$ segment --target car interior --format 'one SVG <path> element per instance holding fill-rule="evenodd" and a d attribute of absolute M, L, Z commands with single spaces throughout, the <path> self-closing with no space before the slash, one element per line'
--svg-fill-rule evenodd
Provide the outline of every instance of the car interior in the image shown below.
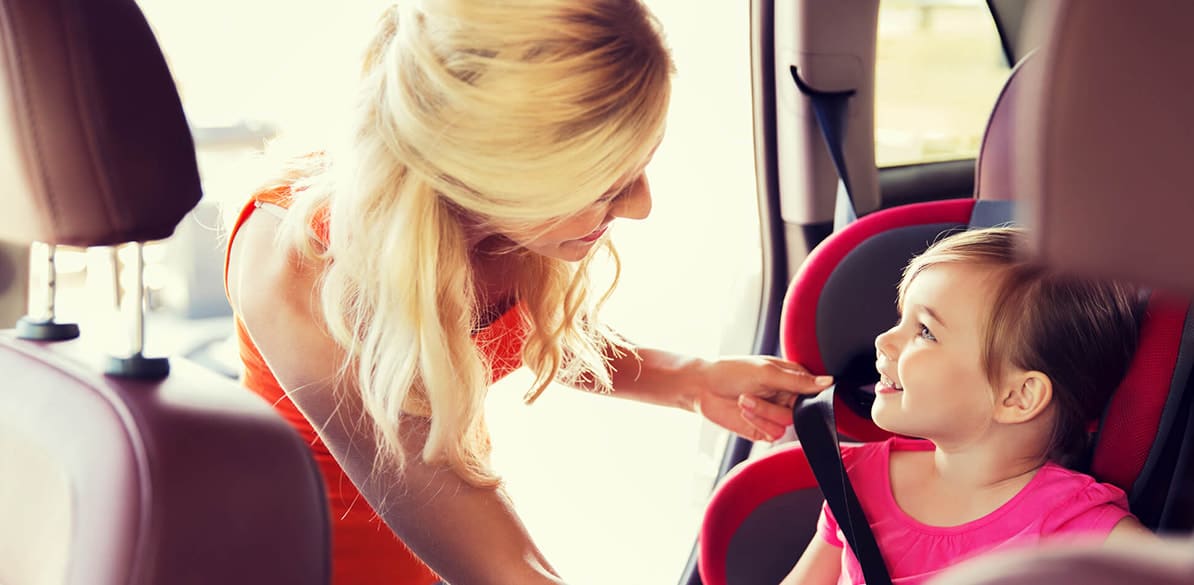
<path fill-rule="evenodd" d="M 329 541 L 322 480 L 301 440 L 270 408 L 225 377 L 182 359 L 145 355 L 139 262 L 130 263 L 133 286 L 126 286 L 127 342 L 54 319 L 54 247 L 129 245 L 138 260 L 140 242 L 165 238 L 200 199 L 200 187 L 191 135 L 168 70 L 149 27 L 134 3 L 122 0 L 55 2 L 5 0 L 0 6 L 0 116 L 0 181 L 3 185 L 0 230 L 6 240 L 39 243 L 29 312 L 16 328 L 0 334 L 0 369 L 5 376 L 0 405 L 0 582 L 17 584 L 248 583 L 326 583 L 330 572 Z"/>
<path fill-rule="evenodd" d="M 880 167 L 876 164 L 875 129 L 876 28 L 881 0 L 750 0 L 749 5 L 756 173 L 762 239 L 762 297 L 752 346 L 756 353 L 783 356 L 838 379 L 834 400 L 842 441 L 875 441 L 887 436 L 869 421 L 874 336 L 895 320 L 895 285 L 904 263 L 946 231 L 1011 222 L 1027 227 L 1039 257 L 1061 268 L 1139 282 L 1149 290 L 1139 350 L 1110 407 L 1099 421 L 1087 472 L 1126 490 L 1134 512 L 1147 527 L 1169 538 L 1188 538 L 1194 527 L 1194 323 L 1189 312 L 1194 266 L 1185 251 L 1194 207 L 1184 171 L 1194 156 L 1194 86 L 1183 74 L 1194 51 L 1191 3 L 1157 0 L 1126 5 L 1115 0 L 987 0 L 1011 72 L 991 109 L 977 158 Z M 328 583 L 331 546 L 322 481 L 301 439 L 265 404 L 218 369 L 177 356 L 145 355 L 143 244 L 168 238 L 202 198 L 193 134 L 159 43 L 135 0 L 0 0 L 0 237 L 13 252 L 0 256 L 0 300 L 28 302 L 24 315 L 0 340 L 0 518 L 0 584 Z M 688 564 L 676 569 L 680 584 L 747 585 L 780 582 L 813 534 L 822 497 L 798 441 L 772 447 L 733 437 L 727 447 Z M 57 248 L 119 247 L 123 263 L 112 262 L 124 320 L 109 331 L 61 321 L 55 311 Z M 792 67 L 807 85 L 826 92 L 848 92 L 840 157 L 858 220 L 834 227 L 841 178 L 809 100 L 792 79 Z M 927 7 L 948 9 L 952 0 L 917 0 Z"/>
<path fill-rule="evenodd" d="M 882 440 L 889 435 L 871 424 L 869 416 L 877 374 L 873 369 L 874 338 L 896 320 L 893 288 L 870 285 L 874 282 L 898 282 L 903 265 L 946 232 L 1012 223 L 1011 206 L 983 207 L 1011 195 L 985 173 L 1006 176 L 1007 159 L 986 159 L 987 152 L 1006 153 L 1009 134 L 1000 128 L 1014 119 L 1007 113 L 1022 95 L 1034 71 L 1045 62 L 1034 54 L 1017 66 L 995 108 L 978 161 L 975 197 L 904 205 L 875 212 L 827 238 L 807 259 L 787 290 L 780 332 L 784 356 L 819 371 L 835 372 L 836 423 L 841 434 L 855 440 Z M 1153 291 L 1143 317 L 1140 344 L 1128 375 L 1101 421 L 1087 472 L 1126 491 L 1135 514 L 1151 529 L 1176 532 L 1194 529 L 1186 494 L 1194 478 L 1172 458 L 1181 450 L 1188 415 L 1192 336 L 1188 322 L 1188 300 L 1166 292 Z M 703 526 L 699 559 L 704 583 L 777 583 L 786 575 L 814 533 L 822 499 L 800 443 L 794 443 L 737 467 L 713 495 Z M 797 525 L 792 518 L 804 518 L 804 525 Z"/>
<path fill-rule="evenodd" d="M 896 319 L 893 288 L 873 284 L 898 282 L 901 267 L 944 232 L 1010 221 L 1028 227 L 1041 257 L 1062 267 L 1132 280 L 1153 286 L 1143 320 L 1140 345 L 1128 375 L 1099 424 L 1087 472 L 1127 491 L 1132 510 L 1146 526 L 1162 534 L 1189 534 L 1194 527 L 1189 494 L 1194 480 L 1189 466 L 1191 409 L 1189 283 L 1177 275 L 1190 271 L 1171 251 L 1180 228 L 1154 230 L 1144 210 L 1174 209 L 1174 217 L 1188 217 L 1189 205 L 1177 187 L 1176 158 L 1192 150 L 1175 133 L 1184 128 L 1176 101 L 1190 90 L 1162 73 L 1166 61 L 1194 50 L 1172 24 L 1179 13 L 1174 6 L 1151 6 L 1128 17 L 1109 2 L 1030 3 L 1028 20 L 1037 28 L 1024 34 L 1025 50 L 994 105 L 976 162 L 973 197 L 888 205 L 824 239 L 800 264 L 782 296 L 776 340 L 783 356 L 839 378 L 835 395 L 838 430 L 844 438 L 866 441 L 886 438 L 869 420 L 874 337 Z M 822 496 L 798 442 L 735 466 L 713 493 L 694 558 L 700 572 L 689 583 L 777 583 L 786 575 L 813 534 Z M 820 89 L 865 91 L 866 83 L 826 77 Z M 866 153 L 847 153 L 859 168 L 872 169 Z M 981 207 L 1000 200 L 1014 202 L 993 213 L 981 213 Z M 811 77 L 819 55 L 800 65 Z M 776 140 L 775 149 L 784 158 L 783 140 Z M 794 222 L 785 221 L 783 228 L 790 236 Z M 785 197 L 781 170 L 779 200 Z M 1011 6 L 991 3 L 992 11 Z M 865 191 L 855 201 L 865 205 Z"/>

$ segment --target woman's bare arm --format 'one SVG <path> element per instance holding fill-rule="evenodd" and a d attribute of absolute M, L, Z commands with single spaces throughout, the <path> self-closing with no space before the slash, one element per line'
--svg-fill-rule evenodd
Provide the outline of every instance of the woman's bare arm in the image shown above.
<path fill-rule="evenodd" d="M 253 340 L 293 402 L 311 422 L 330 451 L 371 506 L 414 553 L 449 583 L 486 584 L 560 584 L 561 580 L 533 542 L 506 495 L 500 489 L 474 488 L 445 466 L 427 464 L 418 456 L 427 433 L 425 421 L 414 419 L 402 439 L 408 455 L 405 469 L 375 469 L 374 429 L 352 388 L 334 390 L 331 383 L 345 354 L 324 331 L 314 295 L 319 270 L 275 249 L 274 236 L 279 219 L 257 212 L 245 222 L 233 243 L 229 282 L 230 298 Z"/>
<path fill-rule="evenodd" d="M 610 359 L 614 396 L 698 412 L 714 423 L 742 436 L 757 440 L 773 440 L 783 434 L 785 427 L 791 423 L 791 405 L 798 395 L 816 394 L 826 388 L 832 379 L 812 375 L 800 364 L 768 356 L 747 356 L 725 357 L 711 361 L 657 349 L 639 348 L 637 355 L 625 352 Z"/>

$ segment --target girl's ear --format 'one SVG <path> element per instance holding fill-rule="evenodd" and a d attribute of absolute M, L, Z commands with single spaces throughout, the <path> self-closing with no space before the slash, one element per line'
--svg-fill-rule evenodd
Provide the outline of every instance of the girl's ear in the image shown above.
<path fill-rule="evenodd" d="M 1013 424 L 1031 421 L 1044 412 L 1052 400 L 1052 383 L 1048 376 L 1038 371 L 1017 372 L 1009 376 L 996 405 L 995 420 L 1005 424 Z"/>

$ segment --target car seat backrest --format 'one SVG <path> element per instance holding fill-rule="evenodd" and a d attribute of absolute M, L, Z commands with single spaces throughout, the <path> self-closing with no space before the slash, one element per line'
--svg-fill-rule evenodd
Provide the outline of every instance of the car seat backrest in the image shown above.
<path fill-rule="evenodd" d="M 305 443 L 265 403 L 230 380 L 182 360 L 152 360 L 139 354 L 108 360 L 93 346 L 104 336 L 77 336 L 76 328 L 56 322 L 52 311 L 32 313 L 17 328 L 0 334 L 0 583 L 94 585 L 213 583 L 326 583 L 330 573 L 328 524 L 322 482 Z M 166 63 L 134 0 L 0 0 L 0 238 L 21 244 L 95 246 L 165 238 L 202 196 L 192 139 Z M 42 258 L 33 264 L 44 280 L 54 281 Z M 140 286 L 132 285 L 133 296 L 140 309 Z"/>
<path fill-rule="evenodd" d="M 781 320 L 781 340 L 784 356 L 819 372 L 837 376 L 838 429 L 854 440 L 879 440 L 888 436 L 868 420 L 872 395 L 867 388 L 876 381 L 874 338 L 898 319 L 894 302 L 896 285 L 907 262 L 947 232 L 1010 221 L 1011 199 L 1018 199 L 1017 165 L 1025 164 L 1013 146 L 1020 135 L 1012 128 L 1023 121 L 1019 114 L 1039 92 L 1045 61 L 1032 53 L 1014 69 L 993 110 L 976 167 L 976 199 L 949 200 L 896 207 L 869 214 L 828 239 L 811 254 L 790 285 Z M 1135 510 L 1150 527 L 1194 525 L 1194 504 L 1187 520 L 1172 517 L 1177 506 L 1172 499 L 1191 490 L 1175 489 L 1184 484 L 1171 473 L 1181 450 L 1167 444 L 1180 434 L 1194 399 L 1187 390 L 1194 353 L 1194 335 L 1186 301 L 1160 290 L 1150 296 L 1144 316 L 1141 344 L 1127 377 L 1099 423 L 1089 470 L 1101 479 L 1127 490 Z"/>
<path fill-rule="evenodd" d="M 871 424 L 865 386 L 876 381 L 874 338 L 898 319 L 895 302 L 897 284 L 906 261 L 927 247 L 942 231 L 967 229 L 973 219 L 984 225 L 1008 220 L 1009 174 L 1012 109 L 1026 78 L 1021 71 L 1033 66 L 1030 58 L 1014 68 L 994 106 L 976 166 L 978 197 L 905 205 L 870 213 L 827 239 L 808 257 L 789 286 L 781 319 L 781 348 L 784 356 L 806 365 L 811 371 L 839 376 L 835 392 L 837 426 L 844 435 L 855 440 L 881 440 L 889 435 Z M 822 499 L 800 444 L 791 444 L 739 465 L 716 490 L 705 515 L 700 538 L 699 567 L 704 582 L 711 585 L 730 583 L 774 583 L 782 580 L 813 535 Z"/>
<path fill-rule="evenodd" d="M 976 200 L 953 200 L 897 207 L 869 214 L 828 239 L 813 253 L 791 283 L 781 319 L 781 343 L 785 357 L 802 362 L 814 372 L 838 375 L 840 392 L 844 375 L 874 366 L 873 337 L 895 321 L 895 287 L 901 267 L 944 229 L 964 229 L 976 203 L 1002 199 L 1017 200 L 1017 220 L 1026 215 L 1030 227 L 1051 229 L 1052 222 L 1079 222 L 1089 213 L 1081 189 L 1039 180 L 1055 162 L 1041 154 L 1052 131 L 1037 102 L 1045 90 L 1071 92 L 1074 101 L 1099 100 L 1100 88 L 1086 86 L 1076 91 L 1045 65 L 1047 45 L 1024 60 L 1013 72 L 993 111 L 977 162 Z M 1189 388 L 1194 351 L 1194 330 L 1187 297 L 1154 290 L 1144 311 L 1140 346 L 1127 375 L 1100 422 L 1091 464 L 1092 473 L 1127 490 L 1135 513 L 1149 528 L 1189 532 L 1194 525 L 1194 392 Z M 714 493 L 702 526 L 700 567 L 703 579 L 709 584 L 778 582 L 801 552 L 790 543 L 801 529 L 801 543 L 812 537 L 817 510 L 801 504 L 802 516 L 791 510 L 815 488 L 800 446 L 794 443 L 737 466 Z M 1102 12 L 1107 21 L 1091 29 L 1091 43 L 1104 43 L 1104 34 L 1124 17 L 1137 18 L 1136 8 L 1152 14 L 1164 8 L 1189 12 L 1194 3 L 1150 3 L 1127 11 L 1115 0 L 1036 2 L 1037 8 L 1079 7 Z M 840 398 L 836 407 L 839 431 L 851 438 L 870 441 L 884 437 L 869 421 L 869 409 L 856 410 Z M 1194 218 L 1184 207 L 1131 208 L 1139 201 L 1153 198 L 1130 189 L 1109 208 L 1124 218 L 1156 217 L 1178 208 L 1182 223 Z M 1075 141 L 1104 139 L 1105 118 L 1118 116 L 1114 124 L 1129 124 L 1148 105 L 1139 105 L 1070 127 Z M 1089 46 L 1069 56 L 1091 58 L 1090 70 L 1125 72 L 1142 60 L 1171 58 L 1136 54 L 1128 63 L 1099 61 L 1104 49 Z M 1184 62 L 1194 51 L 1187 48 L 1159 79 L 1191 86 Z M 1118 172 L 1119 160 L 1089 161 L 1066 172 L 1099 175 Z M 1182 102 L 1158 101 L 1188 117 L 1194 97 L 1178 91 Z M 1112 243 L 1124 233 L 1122 229 L 1093 228 L 1088 236 Z M 1169 15 L 1170 26 L 1187 27 L 1194 18 Z M 1059 186 L 1068 200 L 1059 208 L 1049 201 Z M 1185 247 L 1153 248 L 1175 252 L 1169 257 L 1190 257 Z M 1049 116 L 1070 116 L 1058 102 Z M 1153 93 L 1141 92 L 1134 97 L 1147 104 Z M 1185 181 L 1173 174 L 1169 184 L 1180 187 Z M 1194 159 L 1186 142 L 1183 163 Z M 1055 149 L 1050 155 L 1064 158 L 1066 149 Z M 1033 215 L 1038 207 L 1047 207 L 1050 213 Z M 1135 258 L 1143 264 L 1153 265 L 1152 258 Z M 1167 115 L 1164 110 L 1147 112 L 1148 116 Z M 1187 267 L 1182 277 L 1194 275 L 1194 267 Z M 1183 130 L 1186 140 L 1194 139 L 1194 132 Z M 845 392 L 857 390 L 848 382 Z"/>
<path fill-rule="evenodd" d="M 1191 367 L 1194 363 L 1194 322 L 1191 318 L 1188 300 L 1165 293 L 1152 293 L 1142 324 L 1139 346 L 1129 370 L 1104 413 L 1097 432 L 1089 471 L 1101 480 L 1115 484 L 1127 492 L 1134 513 L 1148 526 L 1161 530 L 1194 528 L 1194 502 L 1191 498 L 1192 462 L 1181 463 L 1183 450 L 1188 450 L 1190 417 L 1194 414 L 1194 392 L 1191 388 Z"/>

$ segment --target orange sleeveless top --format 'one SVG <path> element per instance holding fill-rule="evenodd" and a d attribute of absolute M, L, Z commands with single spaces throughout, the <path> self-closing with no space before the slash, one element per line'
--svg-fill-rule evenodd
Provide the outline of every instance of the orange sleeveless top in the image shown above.
<path fill-rule="evenodd" d="M 295 428 L 311 449 L 324 479 L 328 503 L 332 545 L 332 585 L 431 585 L 439 578 L 403 544 L 369 506 L 318 436 L 311 424 L 288 398 L 251 339 L 239 315 L 233 315 L 240 358 L 243 364 L 242 384 L 271 404 L 280 415 Z M 522 329 L 519 306 L 515 305 L 490 325 L 475 334 L 473 338 L 492 363 L 491 381 L 497 381 L 521 366 L 521 349 L 525 336 Z M 228 250 L 241 225 L 262 204 L 272 204 L 287 209 L 292 198 L 288 186 L 255 194 L 241 211 L 229 235 Z M 328 241 L 327 215 L 320 214 L 312 227 L 325 246 Z M 228 264 L 226 255 L 225 282 Z"/>

